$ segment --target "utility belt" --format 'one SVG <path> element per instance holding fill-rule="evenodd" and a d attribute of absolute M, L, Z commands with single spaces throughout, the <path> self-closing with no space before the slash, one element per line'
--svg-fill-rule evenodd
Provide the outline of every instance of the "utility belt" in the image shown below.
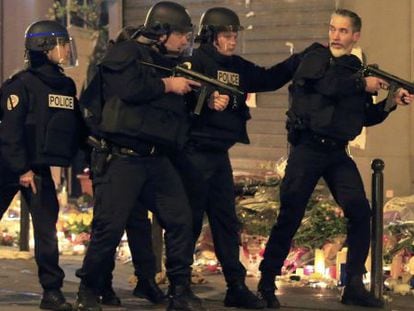
<path fill-rule="evenodd" d="M 159 150 L 153 145 L 147 144 L 143 144 L 141 150 L 135 150 L 130 148 L 119 146 L 115 144 L 104 139 L 99 139 L 93 136 L 89 136 L 87 139 L 87 143 L 92 147 L 98 152 L 103 152 L 114 155 L 121 156 L 142 157 L 146 157 L 155 155 L 159 154 Z"/>
<path fill-rule="evenodd" d="M 87 142 L 93 149 L 91 156 L 91 171 L 93 176 L 98 176 L 104 174 L 106 170 L 108 164 L 114 156 L 119 157 L 148 157 L 158 155 L 159 151 L 154 145 L 150 145 L 146 144 L 141 147 L 143 147 L 141 151 L 134 150 L 129 148 L 116 145 L 104 139 L 99 139 L 93 136 L 88 136 Z"/>
<path fill-rule="evenodd" d="M 301 141 L 304 141 L 309 142 L 315 146 L 320 147 L 327 150 L 338 150 L 343 149 L 348 145 L 348 141 L 336 139 L 308 131 L 304 131 L 301 135 Z"/>
<path fill-rule="evenodd" d="M 127 148 L 114 145 L 112 145 L 110 149 L 111 149 L 111 154 L 119 156 L 123 156 L 140 157 L 147 157 L 155 155 L 159 154 L 158 153 L 155 147 L 156 146 L 150 146 L 148 152 L 138 152 L 132 149 Z"/>

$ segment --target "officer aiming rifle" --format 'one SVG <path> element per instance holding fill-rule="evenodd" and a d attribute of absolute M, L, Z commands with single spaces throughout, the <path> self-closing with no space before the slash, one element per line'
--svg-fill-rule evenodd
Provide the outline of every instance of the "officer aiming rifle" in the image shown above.
<path fill-rule="evenodd" d="M 155 68 L 161 70 L 171 72 L 173 76 L 180 76 L 191 79 L 197 81 L 201 83 L 200 92 L 194 112 L 195 115 L 200 115 L 203 105 L 205 101 L 206 97 L 211 89 L 211 87 L 215 87 L 218 91 L 226 91 L 234 95 L 239 95 L 243 96 L 244 92 L 234 87 L 228 85 L 215 79 L 209 77 L 184 67 L 186 64 L 178 65 L 171 69 L 166 67 L 161 66 L 148 62 L 140 61 L 141 64 Z"/>
<path fill-rule="evenodd" d="M 371 64 L 373 65 L 362 66 L 359 71 L 365 76 L 374 76 L 383 79 L 389 83 L 388 91 L 389 91 L 386 104 L 384 108 L 385 111 L 388 111 L 396 105 L 392 99 L 393 95 L 397 90 L 399 88 L 403 88 L 407 90 L 410 94 L 414 94 L 414 84 L 382 70 L 381 70 L 377 64 Z M 406 102 L 403 97 L 402 100 L 404 103 Z"/>
<path fill-rule="evenodd" d="M 410 94 L 414 94 L 414 83 L 407 81 L 385 71 L 381 70 L 377 64 L 373 64 L 369 65 L 363 65 L 359 68 L 351 68 L 359 71 L 364 77 L 368 76 L 372 76 L 377 77 L 386 81 L 390 85 L 383 88 L 389 91 L 386 104 L 384 108 L 386 112 L 390 111 L 395 105 L 394 101 L 392 99 L 393 95 L 397 90 L 399 88 L 403 88 L 407 90 Z M 403 97 L 401 101 L 406 102 Z"/>

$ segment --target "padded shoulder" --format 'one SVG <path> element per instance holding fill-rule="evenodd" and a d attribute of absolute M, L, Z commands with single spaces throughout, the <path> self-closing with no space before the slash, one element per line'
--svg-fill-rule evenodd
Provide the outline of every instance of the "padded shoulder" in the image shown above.
<path fill-rule="evenodd" d="M 133 63 L 138 59 L 148 59 L 149 55 L 150 55 L 149 48 L 137 42 L 132 40 L 126 41 L 114 44 L 108 51 L 100 65 L 104 67 L 108 68 L 112 70 L 121 70 L 127 67 Z"/>
<path fill-rule="evenodd" d="M 304 52 L 304 56 L 294 76 L 294 80 L 303 79 L 317 79 L 322 78 L 324 74 L 330 63 L 331 54 L 328 48 L 318 43 L 314 43 L 308 48 Z"/>

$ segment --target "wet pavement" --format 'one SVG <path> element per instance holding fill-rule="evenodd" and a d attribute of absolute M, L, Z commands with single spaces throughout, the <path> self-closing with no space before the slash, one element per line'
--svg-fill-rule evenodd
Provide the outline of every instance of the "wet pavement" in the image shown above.
<path fill-rule="evenodd" d="M 0 259 L 0 310 L 9 311 L 22 311 L 39 310 L 38 306 L 42 291 L 37 278 L 37 268 L 33 258 L 31 259 Z M 342 310 L 346 311 L 373 310 L 372 308 L 366 308 L 342 305 L 339 301 L 339 290 L 335 289 L 283 286 L 277 292 L 282 306 L 281 310 Z M 165 311 L 165 306 L 159 305 L 155 306 L 147 301 L 132 296 L 133 285 L 129 281 L 133 273 L 131 263 L 124 264 L 117 262 L 114 278 L 114 287 L 122 301 L 122 307 L 109 307 L 103 306 L 105 310 L 146 310 Z M 244 310 L 246 309 L 224 308 L 223 303 L 226 289 L 223 277 L 219 274 L 203 275 L 206 283 L 193 285 L 194 292 L 205 300 L 205 305 L 210 311 L 233 310 Z M 75 270 L 81 266 L 82 256 L 61 256 L 60 261 L 66 275 L 63 291 L 69 302 L 74 302 L 79 283 L 79 279 L 75 277 Z M 414 310 L 414 295 L 389 295 L 390 300 L 383 310 L 403 311 Z M 258 278 L 248 277 L 247 282 L 249 288 L 256 289 Z M 167 285 L 161 285 L 162 289 L 166 290 Z"/>

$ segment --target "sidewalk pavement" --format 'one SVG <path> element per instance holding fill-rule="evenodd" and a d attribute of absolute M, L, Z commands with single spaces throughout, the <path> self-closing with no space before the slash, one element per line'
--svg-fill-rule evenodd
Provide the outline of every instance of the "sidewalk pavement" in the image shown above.
<path fill-rule="evenodd" d="M 0 311 L 25 311 L 40 310 L 38 306 L 42 291 L 38 282 L 36 265 L 33 259 L 0 259 Z M 303 287 L 296 287 L 284 286 L 277 291 L 282 306 L 281 310 L 318 310 L 349 311 L 374 310 L 367 308 L 342 305 L 339 301 L 339 290 Z M 138 310 L 165 311 L 165 306 L 155 306 L 145 300 L 139 299 L 132 295 L 132 285 L 128 282 L 133 272 L 132 265 L 117 262 L 114 277 L 114 287 L 122 301 L 122 307 L 108 307 L 104 306 L 104 310 L 112 311 L 131 310 Z M 210 311 L 237 310 L 244 310 L 246 309 L 225 308 L 223 304 L 226 288 L 222 274 L 205 275 L 206 283 L 193 286 L 194 292 L 205 300 L 205 305 Z M 75 270 L 81 266 L 83 256 L 60 256 L 60 263 L 65 272 L 66 276 L 63 291 L 69 302 L 74 302 L 79 283 L 79 279 L 75 277 Z M 393 295 L 383 310 L 402 311 L 414 310 L 414 295 L 405 296 Z M 246 281 L 250 289 L 255 290 L 259 279 L 250 277 Z M 166 290 L 166 285 L 161 285 L 162 289 Z"/>

